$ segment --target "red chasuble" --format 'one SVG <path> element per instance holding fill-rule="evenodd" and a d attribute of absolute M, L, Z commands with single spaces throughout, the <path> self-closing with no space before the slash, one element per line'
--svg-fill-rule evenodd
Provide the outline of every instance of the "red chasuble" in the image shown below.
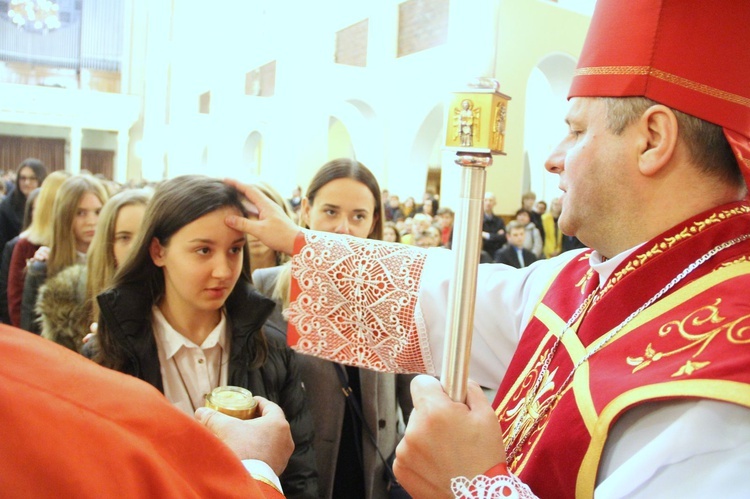
<path fill-rule="evenodd" d="M 750 204 L 731 203 L 702 214 L 642 245 L 617 268 L 606 283 L 599 288 L 585 253 L 565 266 L 554 278 L 524 332 L 495 401 L 512 472 L 519 476 L 540 497 L 592 497 L 599 463 L 610 427 L 625 411 L 643 402 L 697 398 L 721 400 L 750 407 L 750 303 L 742 292 L 750 286 L 750 238 Z M 298 351 L 353 365 L 392 372 L 423 372 L 432 364 L 426 338 L 421 336 L 415 312 L 425 254 L 410 247 L 317 233 L 297 238 L 293 263 L 288 340 Z M 580 315 L 562 335 L 566 324 L 580 307 Z M 549 354 L 560 337 L 554 356 Z"/>
<path fill-rule="evenodd" d="M 750 206 L 736 202 L 706 212 L 644 244 L 616 270 L 599 291 L 585 253 L 562 269 L 537 307 L 522 338 L 495 400 L 497 416 L 503 429 L 510 470 L 520 477 L 540 497 L 593 497 L 599 461 L 611 426 L 626 410 L 645 402 L 694 398 L 714 399 L 750 406 L 750 305 L 743 291 L 750 287 L 750 240 L 738 240 L 750 233 Z M 684 277 L 649 306 L 631 317 L 681 273 Z M 582 314 L 563 335 L 566 324 L 581 306 Z M 561 334 L 561 340 L 546 369 L 542 368 Z M 690 265 L 716 251 L 701 264 Z"/>

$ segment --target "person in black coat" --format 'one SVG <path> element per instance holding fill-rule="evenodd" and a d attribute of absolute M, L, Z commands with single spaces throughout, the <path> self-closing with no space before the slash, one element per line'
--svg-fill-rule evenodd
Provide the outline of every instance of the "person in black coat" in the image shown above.
<path fill-rule="evenodd" d="M 190 415 L 204 404 L 204 394 L 221 385 L 239 386 L 276 403 L 282 408 L 291 428 L 295 449 L 280 479 L 286 497 L 318 498 L 318 481 L 313 446 L 313 424 L 304 388 L 299 376 L 296 357 L 281 335 L 263 327 L 275 304 L 261 295 L 250 285 L 248 247 L 245 235 L 224 225 L 226 215 L 247 216 L 247 211 L 238 192 L 219 180 L 195 175 L 174 178 L 160 184 L 147 208 L 140 232 L 124 264 L 119 268 L 111 288 L 98 296 L 99 309 L 97 361 L 103 365 L 145 380 L 161 391 L 174 405 Z"/>
<path fill-rule="evenodd" d="M 491 257 L 499 249 L 507 242 L 506 234 L 506 228 L 503 219 L 494 213 L 494 207 L 496 203 L 496 199 L 493 193 L 489 192 L 485 194 L 483 205 L 484 214 L 482 228 L 482 251 Z"/>
<path fill-rule="evenodd" d="M 496 252 L 493 259 L 497 263 L 503 263 L 518 268 L 526 267 L 535 262 L 537 258 L 534 253 L 528 250 L 523 247 L 525 239 L 526 231 L 525 227 L 520 222 L 512 221 L 507 225 L 508 244 Z"/>
<path fill-rule="evenodd" d="M 6 243 L 15 237 L 21 232 L 24 213 L 27 196 L 35 189 L 41 185 L 47 173 L 46 169 L 39 159 L 28 158 L 17 167 L 15 187 L 0 203 L 0 249 L 4 248 Z"/>
<path fill-rule="evenodd" d="M 7 293 L 10 264 L 13 251 L 19 238 L 19 234 L 7 242 L 2 250 L 2 256 L 0 259 L 0 322 L 7 324 L 11 324 L 10 315 L 8 305 L 8 295 Z M 35 200 L 39 193 L 40 189 L 36 187 L 27 197 L 22 226 L 22 230 L 26 230 L 31 223 L 33 217 Z"/>

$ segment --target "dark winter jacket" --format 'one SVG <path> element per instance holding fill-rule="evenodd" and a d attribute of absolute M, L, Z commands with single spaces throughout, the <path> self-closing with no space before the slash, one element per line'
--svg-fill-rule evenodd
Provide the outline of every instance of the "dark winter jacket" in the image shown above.
<path fill-rule="evenodd" d="M 5 244 L 21 232 L 26 197 L 19 191 L 15 190 L 0 201 L 0 248 L 4 248 Z"/>
<path fill-rule="evenodd" d="M 41 325 L 40 317 L 36 309 L 36 305 L 40 289 L 47 279 L 47 261 L 32 261 L 27 267 L 27 271 L 24 283 L 23 294 L 21 308 L 21 318 L 20 327 L 27 331 L 37 334 L 41 334 Z"/>
<path fill-rule="evenodd" d="M 249 284 L 240 280 L 225 305 L 230 328 L 230 357 L 228 369 L 228 384 L 248 388 L 253 394 L 262 396 L 276 403 L 282 408 L 291 428 L 295 449 L 284 472 L 280 477 L 286 498 L 318 498 L 318 486 L 314 452 L 312 445 L 314 433 L 312 418 L 308 408 L 304 388 L 299 378 L 296 355 L 286 344 L 286 340 L 274 331 L 263 332 L 262 326 L 274 307 L 274 302 L 264 298 Z M 126 351 L 129 359 L 121 371 L 148 382 L 163 392 L 163 386 L 156 344 L 152 330 L 152 310 L 153 299 L 148 292 L 139 285 L 129 285 L 107 291 L 97 297 L 101 311 L 100 320 L 114 338 L 121 342 L 120 347 Z M 255 335 L 266 334 L 269 355 L 260 369 L 251 369 L 249 365 L 255 354 Z"/>
<path fill-rule="evenodd" d="M 6 324 L 11 324 L 8 306 L 8 296 L 7 292 L 9 271 L 12 254 L 15 247 L 19 239 L 18 235 L 5 244 L 2 251 L 2 256 L 0 260 L 0 321 Z"/>

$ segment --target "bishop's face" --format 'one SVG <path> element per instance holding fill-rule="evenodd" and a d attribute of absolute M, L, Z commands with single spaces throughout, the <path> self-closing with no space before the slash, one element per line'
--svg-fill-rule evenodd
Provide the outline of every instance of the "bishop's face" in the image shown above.
<path fill-rule="evenodd" d="M 560 228 L 566 235 L 575 235 L 586 245 L 596 248 L 602 239 L 610 237 L 612 226 L 622 214 L 628 200 L 627 188 L 634 183 L 630 177 L 633 163 L 638 158 L 632 153 L 634 140 L 631 126 L 617 136 L 606 127 L 607 106 L 605 100 L 596 98 L 573 98 L 566 118 L 568 133 L 547 159 L 545 166 L 548 171 L 559 175 L 559 186 L 563 193 L 561 197 L 562 211 L 559 221 Z"/>

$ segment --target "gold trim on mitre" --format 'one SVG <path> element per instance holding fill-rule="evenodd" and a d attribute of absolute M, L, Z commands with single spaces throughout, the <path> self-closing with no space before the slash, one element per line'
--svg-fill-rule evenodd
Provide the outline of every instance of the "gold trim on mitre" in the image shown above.
<path fill-rule="evenodd" d="M 673 74 L 646 66 L 603 66 L 597 67 L 577 68 L 573 76 L 619 75 L 632 75 L 651 76 L 688 89 L 723 100 L 750 108 L 750 98 L 745 97 L 690 80 Z"/>

